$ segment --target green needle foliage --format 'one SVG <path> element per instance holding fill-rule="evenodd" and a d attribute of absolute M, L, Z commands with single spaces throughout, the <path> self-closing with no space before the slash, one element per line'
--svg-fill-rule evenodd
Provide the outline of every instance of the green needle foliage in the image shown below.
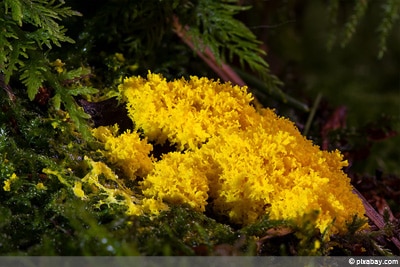
<path fill-rule="evenodd" d="M 387 50 L 386 41 L 396 21 L 399 19 L 400 15 L 400 5 L 399 1 L 392 0 L 388 0 L 386 3 L 382 3 L 381 7 L 382 9 L 382 20 L 379 25 L 378 27 L 379 39 L 379 47 L 378 58 L 382 58 L 386 51 Z"/>
<path fill-rule="evenodd" d="M 381 18 L 375 30 L 378 34 L 378 45 L 377 54 L 378 58 L 382 58 L 387 49 L 386 42 L 393 29 L 393 27 L 400 16 L 400 2 L 395 0 L 385 0 L 373 3 L 371 0 L 364 0 L 356 1 L 352 7 L 353 9 L 345 19 L 344 28 L 341 25 L 339 28 L 338 18 L 339 20 L 339 11 L 341 7 L 339 0 L 330 0 L 328 6 L 329 18 L 332 29 L 328 43 L 328 48 L 331 50 L 335 43 L 339 42 L 341 47 L 345 47 L 350 41 L 357 30 L 357 27 L 362 19 L 365 19 L 365 15 L 368 8 L 375 9 L 381 14 Z M 350 3 L 345 3 L 343 8 L 345 9 Z M 378 3 L 378 7 L 374 6 L 374 4 Z M 372 28 L 370 32 L 374 32 Z"/>
<path fill-rule="evenodd" d="M 241 22 L 233 17 L 241 11 L 249 10 L 250 6 L 238 6 L 236 0 L 215 1 L 209 0 L 201 0 L 196 7 L 196 15 L 193 27 L 190 28 L 189 33 L 193 38 L 198 49 L 203 50 L 208 47 L 216 57 L 219 62 L 226 62 L 226 54 L 230 62 L 237 56 L 242 67 L 246 61 L 250 68 L 260 74 L 267 76 L 269 66 L 261 56 L 266 54 L 259 46 L 261 43 L 257 40 L 255 35 Z"/>
<path fill-rule="evenodd" d="M 145 74 L 150 67 L 156 73 L 158 69 L 167 77 L 171 77 L 172 73 L 187 76 L 194 74 L 189 65 L 193 63 L 193 52 L 178 39 L 173 29 L 173 20 L 178 19 L 183 28 L 188 28 L 188 34 L 198 51 L 203 51 L 208 47 L 219 63 L 238 60 L 242 67 L 248 67 L 266 81 L 274 81 L 276 87 L 281 83 L 270 73 L 268 65 L 264 59 L 265 53 L 260 47 L 260 43 L 252 32 L 240 21 L 235 17 L 240 12 L 248 10 L 250 6 L 239 6 L 237 0 L 221 0 L 217 1 L 203 0 L 192 1 L 184 0 L 173 0 L 161 1 L 151 0 L 149 1 L 104 1 L 90 7 L 80 1 L 72 2 L 75 8 L 82 11 L 84 15 L 84 29 L 77 34 L 78 44 L 87 55 L 87 60 L 92 63 L 99 59 L 91 58 L 91 53 L 112 55 L 117 52 L 123 54 L 130 64 L 135 65 L 139 68 L 138 73 Z M 177 66 L 178 62 L 179 71 L 173 71 Z"/>
<path fill-rule="evenodd" d="M 260 77 L 267 88 L 266 92 L 271 96 L 286 102 L 287 98 L 283 96 L 280 88 L 283 84 L 276 76 L 271 74 L 268 63 L 263 58 L 267 53 L 260 48 L 261 42 L 257 40 L 256 36 L 240 21 L 234 18 L 239 12 L 249 10 L 251 6 L 238 6 L 236 0 L 215 1 L 211 0 L 201 0 L 198 4 L 195 10 L 195 21 L 190 23 L 189 33 L 195 44 L 196 48 L 203 52 L 208 47 L 219 63 L 224 62 L 232 62 L 237 59 L 242 69 L 247 66 Z M 261 88 L 257 87 L 260 92 L 266 91 Z M 239 75 L 246 80 L 245 76 L 249 75 Z"/>

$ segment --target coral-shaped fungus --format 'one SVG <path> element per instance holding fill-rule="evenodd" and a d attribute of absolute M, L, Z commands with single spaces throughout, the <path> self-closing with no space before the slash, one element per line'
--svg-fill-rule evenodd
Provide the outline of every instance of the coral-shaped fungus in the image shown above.
<path fill-rule="evenodd" d="M 363 217 L 365 211 L 361 201 L 352 191 L 350 180 L 341 169 L 347 165 L 339 151 L 328 152 L 322 151 L 303 136 L 290 120 L 277 116 L 272 109 L 256 110 L 251 104 L 253 97 L 247 92 L 245 87 L 234 86 L 230 84 L 192 76 L 190 80 L 180 79 L 169 82 L 160 75 L 148 73 L 147 79 L 140 77 L 126 78 L 119 88 L 120 97 L 126 104 L 128 113 L 136 128 L 119 135 L 111 128 L 101 127 L 94 130 L 94 136 L 105 143 L 105 154 L 111 163 L 119 167 L 130 180 L 142 177 L 138 183 L 142 194 L 140 198 L 128 203 L 127 190 L 121 193 L 129 214 L 138 215 L 145 213 L 156 214 L 168 208 L 168 204 L 188 204 L 195 210 L 204 211 L 207 205 L 217 213 L 227 216 L 233 223 L 251 224 L 267 213 L 271 219 L 285 219 L 299 221 L 308 213 L 318 211 L 319 215 L 315 223 L 317 228 L 322 232 L 328 229 L 330 233 L 346 232 L 346 223 L 351 221 L 355 215 Z M 175 151 L 165 153 L 157 160 L 149 155 L 153 146 L 146 141 L 162 144 L 167 141 L 176 147 Z"/>

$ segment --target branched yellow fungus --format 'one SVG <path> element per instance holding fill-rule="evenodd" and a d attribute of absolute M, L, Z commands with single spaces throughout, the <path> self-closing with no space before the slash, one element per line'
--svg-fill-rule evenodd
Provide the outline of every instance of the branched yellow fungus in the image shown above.
<path fill-rule="evenodd" d="M 146 140 L 140 140 L 138 133 L 128 131 L 118 136 L 115 135 L 118 131 L 118 127 L 117 125 L 113 127 L 100 127 L 91 131 L 96 138 L 105 143 L 105 151 L 104 153 L 112 163 L 118 165 L 124 171 L 127 176 L 133 179 L 137 176 L 143 176 L 148 174 L 153 169 L 152 159 L 149 155 L 153 148 L 151 144 L 148 144 Z"/>
<path fill-rule="evenodd" d="M 228 83 L 221 84 L 205 78 L 192 77 L 189 81 L 182 79 L 168 82 L 159 75 L 149 73 L 148 78 L 134 77 L 126 79 L 120 87 L 120 92 L 127 104 L 129 115 L 136 125 L 142 129 L 149 140 L 162 143 L 168 140 L 172 143 L 178 145 L 180 150 L 197 148 L 211 137 L 216 136 L 221 129 L 239 129 L 241 121 L 246 120 L 244 111 L 253 109 L 248 104 L 252 100 L 252 96 L 238 86 L 233 86 Z"/>
<path fill-rule="evenodd" d="M 195 210 L 204 211 L 208 204 L 214 211 L 227 216 L 235 223 L 251 224 L 267 213 L 273 219 L 286 219 L 301 222 L 305 214 L 317 211 L 318 215 L 314 225 L 322 232 L 337 233 L 346 231 L 346 223 L 352 220 L 354 215 L 363 217 L 365 211 L 361 201 L 352 191 L 350 180 L 341 169 L 347 165 L 339 151 L 328 152 L 322 151 L 303 136 L 291 121 L 277 116 L 272 109 L 257 110 L 250 104 L 253 98 L 246 88 L 203 78 L 191 77 L 190 80 L 180 79 L 169 82 L 160 75 L 149 73 L 147 79 L 140 77 L 126 78 L 119 88 L 121 99 L 126 102 L 128 113 L 135 125 L 134 131 L 140 131 L 148 140 L 162 144 L 167 140 L 176 146 L 177 150 L 163 154 L 162 158 L 157 161 L 149 155 L 152 148 L 145 139 L 141 140 L 136 132 L 127 132 L 118 136 L 108 128 L 99 128 L 94 131 L 94 135 L 105 144 L 106 155 L 110 161 L 123 169 L 128 178 L 133 179 L 139 176 L 144 180 L 139 183 L 144 197 L 141 201 L 142 211 L 157 214 L 169 203 L 188 204 Z"/>

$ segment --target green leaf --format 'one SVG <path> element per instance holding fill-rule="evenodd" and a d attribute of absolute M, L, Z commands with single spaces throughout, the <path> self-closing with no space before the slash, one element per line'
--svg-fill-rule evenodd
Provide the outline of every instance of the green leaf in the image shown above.
<path fill-rule="evenodd" d="M 83 86 L 79 87 L 69 90 L 69 94 L 74 96 L 83 95 L 88 95 L 93 94 L 98 92 L 99 90 L 95 88 L 86 86 Z"/>
<path fill-rule="evenodd" d="M 78 79 L 82 77 L 90 74 L 90 70 L 89 68 L 85 68 L 79 67 L 81 68 L 74 69 L 60 74 L 60 78 L 67 81 L 70 80 L 74 80 L 78 78 Z"/>
<path fill-rule="evenodd" d="M 80 84 L 80 81 L 91 73 L 91 71 L 89 68 L 85 68 L 79 67 L 81 68 L 74 69 L 67 72 L 60 73 L 60 79 L 64 81 L 65 84 L 74 84 L 76 85 L 72 88 L 67 91 L 69 94 L 74 96 L 83 95 L 88 95 L 93 94 L 98 92 L 98 90 L 92 87 L 88 86 L 84 86 Z"/>
<path fill-rule="evenodd" d="M 26 62 L 25 66 L 22 69 L 22 73 L 20 76 L 21 81 L 27 86 L 27 90 L 29 99 L 33 100 L 39 89 L 42 85 L 45 80 L 43 73 L 49 70 L 45 67 L 48 66 L 48 62 L 44 58 L 38 57 L 33 53 L 31 53 L 32 60 Z"/>
<path fill-rule="evenodd" d="M 71 88 L 63 84 L 65 75 L 61 74 L 55 75 L 51 73 L 45 73 L 45 79 L 49 84 L 55 91 L 55 96 L 52 101 L 56 109 L 60 108 L 61 103 L 63 103 L 65 109 L 69 114 L 77 129 L 87 141 L 92 138 L 88 125 L 86 120 L 90 118 L 90 115 L 84 112 L 83 108 L 78 105 L 73 97 L 71 93 Z"/>
<path fill-rule="evenodd" d="M 5 14 L 9 14 L 8 13 L 9 8 L 11 11 L 11 15 L 13 20 L 16 21 L 19 26 L 22 26 L 23 13 L 22 10 L 22 5 L 21 1 L 9 0 L 5 0 L 4 4 L 5 6 Z"/>
<path fill-rule="evenodd" d="M 61 105 L 61 96 L 60 94 L 56 94 L 52 99 L 53 105 L 56 110 L 59 110 Z"/>
<path fill-rule="evenodd" d="M 18 42 L 19 41 L 16 41 L 12 42 L 13 49 L 9 52 L 8 57 L 8 61 L 6 61 L 3 71 L 5 76 L 5 82 L 7 85 L 13 72 L 19 70 L 18 65 L 23 66 L 24 64 L 22 60 L 21 61 L 20 56 L 27 58 L 29 58 L 28 57 L 25 51 L 26 51 L 26 47 L 23 46 L 23 44 Z"/>

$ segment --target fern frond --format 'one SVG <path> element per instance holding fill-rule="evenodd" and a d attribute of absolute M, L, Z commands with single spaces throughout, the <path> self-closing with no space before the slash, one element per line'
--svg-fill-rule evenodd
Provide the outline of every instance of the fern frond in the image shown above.
<path fill-rule="evenodd" d="M 17 41 L 14 41 L 10 44 L 12 44 L 12 49 L 8 54 L 8 58 L 4 65 L 4 67 L 3 72 L 5 76 L 5 81 L 7 85 L 13 72 L 19 70 L 19 67 L 21 67 L 24 65 L 24 61 L 20 58 L 22 57 L 26 59 L 28 58 L 27 49 L 27 48 L 24 44 Z"/>
<path fill-rule="evenodd" d="M 10 23 L 10 22 L 1 18 L 0 17 L 0 22 L 3 26 L 0 31 L 0 69 L 3 73 L 5 76 L 4 82 L 8 85 L 9 79 L 13 71 L 17 69 L 16 66 L 11 65 L 9 68 L 10 64 L 10 54 L 13 50 L 13 46 L 12 41 L 18 39 L 18 38 L 15 33 L 14 33 L 9 30 L 11 26 L 10 24 L 13 24 L 13 22 Z"/>
<path fill-rule="evenodd" d="M 238 6 L 236 0 L 222 0 L 218 1 L 208 0 L 201 0 L 195 8 L 196 18 L 195 25 L 191 25 L 188 33 L 192 38 L 197 49 L 204 50 L 207 46 L 216 58 L 217 61 L 222 62 L 226 61 L 226 55 L 230 61 L 236 55 L 243 67 L 245 63 L 254 71 L 261 75 L 262 77 L 266 77 L 268 72 L 269 66 L 262 57 L 266 53 L 259 48 L 260 42 L 252 32 L 241 22 L 233 17 L 239 12 L 250 8 Z"/>
<path fill-rule="evenodd" d="M 400 1 L 394 0 L 388 0 L 384 3 L 382 3 L 383 17 L 382 21 L 378 27 L 379 37 L 379 47 L 378 58 L 382 58 L 385 53 L 387 49 L 387 44 L 386 44 L 388 36 L 394 25 L 396 21 L 400 16 Z"/>
<path fill-rule="evenodd" d="M 61 42 L 74 42 L 71 38 L 65 35 L 66 29 L 58 23 L 65 17 L 80 15 L 80 13 L 73 11 L 68 7 L 64 7 L 64 1 L 46 0 L 5 0 L 0 2 L 0 10 L 5 16 L 0 19 L 2 23 L 0 30 L 0 66 L 5 78 L 5 83 L 8 84 L 11 77 L 16 73 L 18 74 L 17 78 L 27 87 L 27 92 L 29 99 L 33 100 L 39 88 L 45 81 L 54 89 L 55 93 L 52 102 L 56 109 L 60 107 L 62 103 L 80 132 L 87 138 L 90 136 L 87 124 L 84 120 L 90 117 L 77 104 L 74 99 L 74 96 L 84 94 L 91 94 L 98 91 L 96 89 L 79 84 L 65 85 L 62 82 L 67 79 L 73 79 L 83 74 L 87 74 L 88 70 L 83 68 L 60 74 L 56 74 L 52 69 L 46 54 L 43 51 L 43 45 L 50 49 L 53 45 L 61 46 Z M 28 32 L 24 26 L 26 24 L 31 26 Z"/>
<path fill-rule="evenodd" d="M 82 67 L 75 69 L 68 71 L 67 71 L 60 73 L 60 79 L 66 81 L 71 80 L 75 80 L 80 78 L 81 77 L 86 76 L 90 74 L 90 70 L 89 68 L 85 68 Z"/>
<path fill-rule="evenodd" d="M 344 33 L 344 37 L 341 44 L 342 47 L 346 46 L 354 34 L 356 30 L 356 28 L 359 22 L 364 15 L 368 5 L 368 0 L 361 0 L 356 2 L 353 13 L 345 25 Z"/>
<path fill-rule="evenodd" d="M 337 28 L 336 30 L 337 24 L 337 19 L 339 7 L 339 1 L 337 0 L 330 0 L 327 8 L 328 14 L 328 18 L 330 25 L 331 30 L 329 31 L 329 35 L 327 45 L 328 51 L 330 51 L 333 47 L 336 42 L 336 36 Z"/>
<path fill-rule="evenodd" d="M 38 28 L 37 33 L 41 38 L 44 42 L 39 42 L 37 37 L 36 40 L 41 49 L 42 43 L 43 43 L 49 48 L 51 48 L 51 42 L 60 47 L 60 42 L 68 42 L 73 43 L 74 41 L 70 38 L 65 35 L 65 30 L 63 26 L 58 24 L 57 20 L 61 20 L 61 18 L 76 15 L 81 15 L 77 12 L 73 11 L 68 7 L 62 7 L 62 3 L 54 5 L 55 0 L 51 1 L 40 0 L 33 4 L 32 1 L 22 0 L 17 0 L 14 2 L 20 2 L 24 14 L 26 14 L 23 21 Z M 13 2 L 15 0 L 7 0 Z"/>
<path fill-rule="evenodd" d="M 74 42 L 74 40 L 66 36 L 65 35 L 66 30 L 64 27 L 60 26 L 58 30 L 54 32 L 41 28 L 33 32 L 30 32 L 26 34 L 28 38 L 35 41 L 41 50 L 42 48 L 43 50 L 43 45 L 50 49 L 52 48 L 52 43 L 59 47 L 61 47 L 61 42 L 75 43 Z"/>
<path fill-rule="evenodd" d="M 22 67 L 21 72 L 20 78 L 23 83 L 27 88 L 28 96 L 30 100 L 33 100 L 39 89 L 42 85 L 45 80 L 44 74 L 43 73 L 47 71 L 48 62 L 46 61 L 44 57 L 39 57 L 35 54 L 31 54 L 31 60 L 27 61 L 23 68 Z"/>
<path fill-rule="evenodd" d="M 344 26 L 342 37 L 338 37 L 338 28 L 343 25 L 337 25 L 340 6 L 338 0 L 329 0 L 328 13 L 330 28 L 327 44 L 328 50 L 331 50 L 337 41 L 342 48 L 346 46 L 354 35 L 361 20 L 365 15 L 368 9 L 368 6 L 372 6 L 376 3 L 368 0 L 362 0 L 356 1 L 352 12 Z M 378 13 L 380 11 L 381 20 L 377 26 L 378 38 L 378 58 L 382 58 L 387 49 L 386 43 L 390 33 L 393 29 L 396 22 L 400 16 L 400 1 L 394 0 L 384 0 L 380 3 L 381 10 L 377 9 Z"/>
<path fill-rule="evenodd" d="M 93 87 L 87 86 L 80 86 L 80 87 L 73 89 L 72 88 L 69 92 L 69 94 L 73 96 L 84 95 L 91 95 L 97 93 L 98 93 L 99 90 Z"/>
<path fill-rule="evenodd" d="M 91 74 L 91 72 L 89 68 L 85 68 L 82 67 L 68 71 L 65 71 L 59 74 L 59 80 L 61 80 L 64 86 L 68 87 L 69 88 L 68 93 L 69 94 L 73 96 L 84 95 L 89 95 L 93 94 L 98 93 L 98 89 L 93 88 L 95 87 L 87 86 L 83 85 L 81 81 L 83 80 Z"/>
<path fill-rule="evenodd" d="M 55 75 L 51 73 L 46 72 L 45 75 L 46 82 L 55 90 L 55 95 L 52 100 L 53 104 L 56 109 L 60 108 L 61 103 L 63 103 L 65 108 L 77 129 L 87 141 L 91 136 L 88 124 L 87 125 L 86 120 L 91 116 L 84 112 L 83 108 L 78 105 L 73 97 L 74 95 L 74 91 L 71 94 L 71 89 L 63 85 L 59 75 Z M 79 85 L 72 88 L 76 93 L 80 93 L 88 89 L 79 89 Z"/>
<path fill-rule="evenodd" d="M 22 26 L 23 12 L 22 2 L 21 1 L 5 0 L 4 3 L 4 14 L 7 15 L 10 11 L 12 19 L 17 22 L 18 26 Z"/>
<path fill-rule="evenodd" d="M 29 0 L 4 0 L 5 11 L 6 15 L 10 9 L 10 11 L 14 20 L 20 22 L 28 23 L 39 27 L 58 28 L 58 23 L 54 20 L 61 20 L 61 18 L 66 17 L 80 15 L 80 13 L 72 10 L 70 7 L 64 7 L 61 0 L 59 4 L 55 4 L 55 0 L 48 1 L 46 0 L 37 0 L 33 1 Z"/>
<path fill-rule="evenodd" d="M 61 25 L 59 25 L 57 21 L 64 17 L 78 15 L 79 13 L 71 10 L 69 7 L 62 7 L 63 3 L 55 4 L 54 0 L 50 1 L 40 0 L 33 1 L 27 0 L 5 0 L 0 3 L 0 12 L 6 15 L 1 20 L 3 22 L 0 33 L 0 66 L 5 76 L 5 82 L 8 83 L 10 78 L 14 72 L 19 70 L 31 60 L 28 56 L 28 50 L 42 50 L 42 46 L 45 45 L 51 49 L 53 44 L 60 46 L 60 42 L 73 42 L 73 40 L 65 35 L 65 28 Z M 34 29 L 27 31 L 21 27 L 25 24 L 33 25 Z M 31 90 L 29 95 L 33 95 L 33 90 Z M 11 17 L 6 16 L 11 13 Z M 36 83 L 28 82 L 32 85 Z"/>

